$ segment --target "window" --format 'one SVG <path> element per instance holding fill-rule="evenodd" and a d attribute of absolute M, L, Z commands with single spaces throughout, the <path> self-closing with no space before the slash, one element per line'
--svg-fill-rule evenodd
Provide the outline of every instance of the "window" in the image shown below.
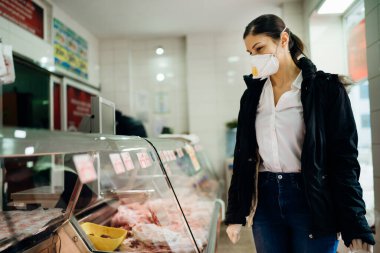
<path fill-rule="evenodd" d="M 370 128 L 370 115 L 368 114 L 364 114 L 362 115 L 361 116 L 361 124 L 362 128 Z"/>

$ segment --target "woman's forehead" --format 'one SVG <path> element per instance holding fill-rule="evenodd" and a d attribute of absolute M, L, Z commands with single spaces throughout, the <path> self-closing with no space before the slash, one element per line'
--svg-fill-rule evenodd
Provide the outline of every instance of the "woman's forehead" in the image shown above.
<path fill-rule="evenodd" d="M 266 43 L 272 41 L 270 37 L 264 34 L 251 35 L 251 34 L 244 39 L 247 49 L 251 50 L 253 46 L 259 43 Z"/>

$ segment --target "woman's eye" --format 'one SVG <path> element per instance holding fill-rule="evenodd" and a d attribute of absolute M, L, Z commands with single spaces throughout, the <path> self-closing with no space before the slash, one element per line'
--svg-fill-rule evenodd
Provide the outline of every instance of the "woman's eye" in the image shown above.
<path fill-rule="evenodd" d="M 256 51 L 259 52 L 261 52 L 259 51 L 263 48 L 261 47 L 259 47 L 259 49 L 258 47 Z"/>

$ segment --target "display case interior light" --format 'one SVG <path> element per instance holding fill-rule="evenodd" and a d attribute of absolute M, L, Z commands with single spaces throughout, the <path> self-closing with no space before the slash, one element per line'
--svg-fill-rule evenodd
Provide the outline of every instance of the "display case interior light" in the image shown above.
<path fill-rule="evenodd" d="M 156 52 L 157 55 L 163 55 L 164 53 L 164 49 L 161 47 L 157 47 Z"/>
<path fill-rule="evenodd" d="M 325 0 L 320 7 L 317 12 L 319 14 L 343 14 L 351 5 L 354 1 L 355 0 Z"/>

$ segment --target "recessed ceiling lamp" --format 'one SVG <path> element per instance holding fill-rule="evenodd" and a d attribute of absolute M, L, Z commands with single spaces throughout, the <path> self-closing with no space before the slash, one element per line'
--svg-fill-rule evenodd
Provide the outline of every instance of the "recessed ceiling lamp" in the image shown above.
<path fill-rule="evenodd" d="M 160 73 L 156 75 L 156 79 L 159 83 L 160 82 L 164 81 L 165 77 L 165 75 L 161 73 Z"/>
<path fill-rule="evenodd" d="M 318 10 L 317 13 L 320 14 L 343 14 L 351 5 L 354 1 L 355 0 L 325 0 Z"/>
<path fill-rule="evenodd" d="M 164 53 L 164 49 L 160 46 L 161 47 L 157 47 L 156 52 L 157 55 L 163 55 Z"/>

